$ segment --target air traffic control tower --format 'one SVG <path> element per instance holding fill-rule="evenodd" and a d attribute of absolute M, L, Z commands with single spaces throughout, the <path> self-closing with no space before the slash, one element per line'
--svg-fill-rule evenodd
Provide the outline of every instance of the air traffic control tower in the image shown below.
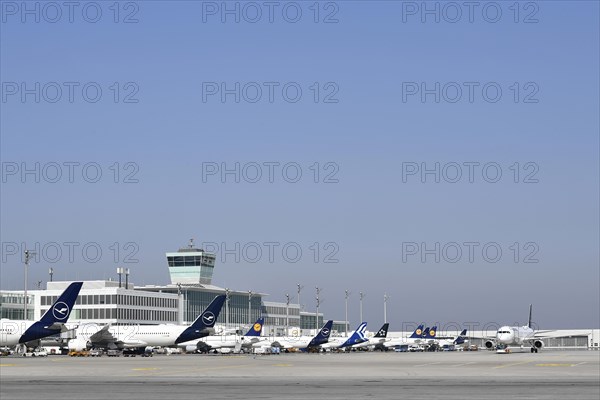
<path fill-rule="evenodd" d="M 194 285 L 200 284 L 207 285 L 212 285 L 212 279 L 216 255 L 194 247 L 193 239 L 190 239 L 190 244 L 184 248 L 180 248 L 177 252 L 171 253 L 166 253 L 171 282 L 171 284 Z"/>

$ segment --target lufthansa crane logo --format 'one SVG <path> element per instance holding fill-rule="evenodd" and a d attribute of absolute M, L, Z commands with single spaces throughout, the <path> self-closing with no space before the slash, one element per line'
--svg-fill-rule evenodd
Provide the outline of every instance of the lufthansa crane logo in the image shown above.
<path fill-rule="evenodd" d="M 417 329 L 416 332 L 417 335 L 421 335 L 422 334 L 422 330 L 421 329 Z"/>
<path fill-rule="evenodd" d="M 254 331 L 259 332 L 261 330 L 262 326 L 260 323 L 255 323 L 253 327 Z"/>
<path fill-rule="evenodd" d="M 329 329 L 326 328 L 322 330 L 322 335 L 323 335 L 325 336 L 329 334 Z"/>
<path fill-rule="evenodd" d="M 429 336 L 435 336 L 436 333 L 435 330 L 430 330 L 429 334 L 431 335 Z"/>
<path fill-rule="evenodd" d="M 204 313 L 202 317 L 202 321 L 207 325 L 209 325 L 213 324 L 215 320 L 215 316 L 212 312 L 208 311 Z"/>
<path fill-rule="evenodd" d="M 67 304 L 63 302 L 57 302 L 54 306 L 52 310 L 52 313 L 54 317 L 58 320 L 64 320 L 68 317 L 69 313 L 69 308 Z"/>

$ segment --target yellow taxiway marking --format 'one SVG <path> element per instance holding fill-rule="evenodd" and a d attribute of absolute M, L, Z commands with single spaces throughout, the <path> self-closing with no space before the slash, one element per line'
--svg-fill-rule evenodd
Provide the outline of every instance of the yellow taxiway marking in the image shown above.
<path fill-rule="evenodd" d="M 15 366 L 15 364 L 0 364 L 0 367 L 6 367 Z"/>
<path fill-rule="evenodd" d="M 273 364 L 273 366 L 280 367 L 290 367 L 294 365 L 292 364 Z"/>
<path fill-rule="evenodd" d="M 536 366 L 541 367 L 571 367 L 575 365 L 576 364 L 564 363 L 545 363 L 541 364 L 536 364 Z"/>
<path fill-rule="evenodd" d="M 517 363 L 506 364 L 499 366 L 494 367 L 495 369 L 504 368 L 508 367 L 513 366 L 521 365 L 530 363 L 533 360 L 528 360 L 530 361 L 526 361 Z"/>
<path fill-rule="evenodd" d="M 131 370 L 138 371 L 143 371 L 156 370 L 159 368 L 153 367 L 150 367 L 146 368 L 134 368 Z"/>

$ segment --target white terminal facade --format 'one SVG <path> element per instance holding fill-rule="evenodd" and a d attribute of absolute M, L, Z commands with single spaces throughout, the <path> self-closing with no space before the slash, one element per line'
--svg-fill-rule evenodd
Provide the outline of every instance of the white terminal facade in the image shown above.
<path fill-rule="evenodd" d="M 68 322 L 74 324 L 94 322 L 100 324 L 191 324 L 217 295 L 226 294 L 228 299 L 219 316 L 218 323 L 221 327 L 247 329 L 260 315 L 265 318 L 263 335 L 283 335 L 314 334 L 315 327 L 324 325 L 324 316 L 320 312 L 317 319 L 315 313 L 302 311 L 300 305 L 295 303 L 263 301 L 265 294 L 249 290 L 243 291 L 222 288 L 212 284 L 216 256 L 196 247 L 192 243 L 187 247 L 166 254 L 171 283 L 166 285 L 154 285 L 136 286 L 109 280 L 85 281 Z M 552 348 L 589 348 L 600 349 L 600 330 L 595 329 L 579 330 L 560 330 L 553 333 L 556 338 L 545 340 L 545 346 Z M 38 320 L 71 282 L 47 282 L 47 290 L 28 290 L 28 319 Z M 24 309 L 24 291 L 0 291 L 0 318 L 23 319 Z M 344 321 L 335 321 L 332 333 L 342 334 L 350 328 Z M 412 332 L 388 332 L 390 337 L 406 336 Z M 491 332 L 468 332 L 476 336 L 489 336 Z M 484 345 L 482 341 L 472 338 L 471 343 Z M 380 327 L 370 326 L 372 335 Z"/>

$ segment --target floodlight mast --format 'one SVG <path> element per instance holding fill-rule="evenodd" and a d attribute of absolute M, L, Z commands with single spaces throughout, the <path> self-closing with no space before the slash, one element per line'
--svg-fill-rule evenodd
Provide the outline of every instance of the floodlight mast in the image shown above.
<path fill-rule="evenodd" d="M 25 254 L 24 271 L 24 320 L 28 320 L 28 293 L 27 289 L 28 279 L 28 269 L 31 257 L 37 254 L 35 251 L 29 250 L 25 250 L 24 253 Z"/>

